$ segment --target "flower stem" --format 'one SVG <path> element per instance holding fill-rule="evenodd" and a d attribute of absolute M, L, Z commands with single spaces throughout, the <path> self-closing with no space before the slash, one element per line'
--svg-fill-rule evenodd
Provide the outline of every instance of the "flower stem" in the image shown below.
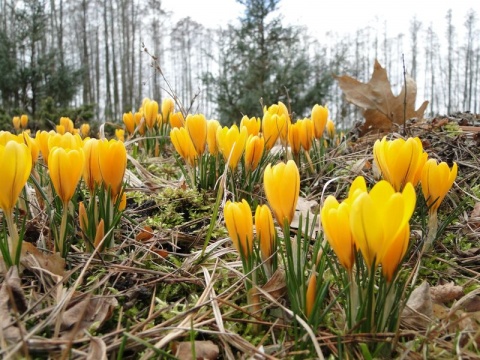
<path fill-rule="evenodd" d="M 12 266 L 14 264 L 18 265 L 18 261 L 17 256 L 18 246 L 20 246 L 19 239 L 18 229 L 17 228 L 13 218 L 13 212 L 11 211 L 7 213 L 5 213 L 5 218 L 6 220 L 9 233 L 9 248 Z"/>
<path fill-rule="evenodd" d="M 424 251 L 425 251 L 429 250 L 432 246 L 437 234 L 438 226 L 438 220 L 437 213 L 438 212 L 434 211 L 430 213 L 429 214 L 429 219 L 428 224 L 427 237 L 424 244 Z"/>
<path fill-rule="evenodd" d="M 353 327 L 356 321 L 357 316 L 358 312 L 358 286 L 355 280 L 351 269 L 348 272 L 348 277 L 350 285 L 349 287 L 350 303 L 350 308 L 349 315 L 350 317 L 348 326 L 351 328 Z"/>
<path fill-rule="evenodd" d="M 58 243 L 54 245 L 57 247 L 54 252 L 60 252 L 61 256 L 64 257 L 63 250 L 64 252 L 64 246 L 66 238 L 66 231 L 68 215 L 68 202 L 63 204 L 63 211 L 60 229 L 60 235 L 58 239 Z"/>

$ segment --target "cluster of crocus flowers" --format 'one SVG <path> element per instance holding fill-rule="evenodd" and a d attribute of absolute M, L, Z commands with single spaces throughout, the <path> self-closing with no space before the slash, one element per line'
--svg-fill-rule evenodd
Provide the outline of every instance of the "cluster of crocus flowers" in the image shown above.
<path fill-rule="evenodd" d="M 405 139 L 401 138 L 393 140 L 387 140 L 385 136 L 383 139 L 375 142 L 373 151 L 374 155 L 374 164 L 379 171 L 383 179 L 389 182 L 396 191 L 400 191 L 409 183 L 415 187 L 420 181 L 425 200 L 429 210 L 429 217 L 428 234 L 425 243 L 427 249 L 432 243 L 437 234 L 437 210 L 447 193 L 451 188 L 456 177 L 457 173 L 457 166 L 454 162 L 451 170 L 445 162 L 438 163 L 433 159 L 428 159 L 428 155 L 423 149 L 422 141 L 418 137 Z"/>
<path fill-rule="evenodd" d="M 123 177 L 126 169 L 127 155 L 125 146 L 122 141 L 112 140 L 82 139 L 79 129 L 75 129 L 70 119 L 62 117 L 60 131 L 38 131 L 33 139 L 27 131 L 16 134 L 0 130 L 0 144 L 3 156 L 11 158 L 9 162 L 2 165 L 4 188 L 12 191 L 1 193 L 0 206 L 3 207 L 9 232 L 17 234 L 9 237 L 11 256 L 17 256 L 18 242 L 19 236 L 9 217 L 15 205 L 28 176 L 32 176 L 40 210 L 48 206 L 46 213 L 54 215 L 51 219 L 51 228 L 54 241 L 51 249 L 66 257 L 73 236 L 68 225 L 71 211 L 75 210 L 71 205 L 79 187 L 80 181 L 83 175 L 87 189 L 89 190 L 91 203 L 99 202 L 108 203 L 103 211 L 97 206 L 92 210 L 97 218 L 96 223 L 102 222 L 107 232 L 113 229 L 121 216 L 121 211 L 125 206 L 126 199 L 123 190 Z M 23 200 L 17 204 L 28 216 L 36 211 L 37 207 L 27 207 L 28 199 Z M 40 153 L 44 166 L 39 167 L 38 172 L 36 164 Z M 101 188 L 105 196 L 98 192 Z M 5 182 L 12 182 L 8 186 Z"/>
<path fill-rule="evenodd" d="M 223 155 L 225 162 L 232 171 L 236 169 L 239 161 L 243 154 L 245 150 L 246 143 L 248 134 L 247 133 L 247 128 L 243 126 L 240 130 L 235 124 L 229 128 L 228 127 L 218 128 L 217 131 L 217 136 L 218 148 L 221 154 Z"/>
<path fill-rule="evenodd" d="M 125 112 L 122 118 L 124 126 L 124 131 L 123 136 L 118 128 L 116 134 L 118 139 L 124 141 L 125 137 L 129 140 L 134 138 L 135 134 L 141 137 L 136 140 L 134 149 L 134 157 L 137 153 L 136 150 L 140 148 L 147 155 L 159 156 L 165 143 L 164 136 L 169 133 L 167 129 L 177 127 L 173 125 L 180 121 L 183 125 L 183 115 L 179 112 L 175 114 L 175 103 L 173 99 L 169 98 L 165 98 L 160 105 L 156 100 L 148 98 L 144 98 L 141 105 L 137 111 L 133 111 Z"/>
<path fill-rule="evenodd" d="M 75 129 L 73 121 L 70 118 L 66 117 L 61 117 L 59 121 L 59 123 L 56 127 L 56 129 L 57 133 L 61 134 L 70 133 L 75 134 L 73 133 L 77 133 L 80 131 L 77 129 Z"/>
<path fill-rule="evenodd" d="M 12 123 L 15 131 L 22 131 L 27 128 L 28 124 L 28 115 L 24 114 L 20 116 L 16 116 L 12 118 Z"/>
<path fill-rule="evenodd" d="M 244 117 L 241 122 L 241 126 L 233 125 L 229 127 L 222 127 L 216 119 L 206 119 L 203 114 L 189 114 L 185 119 L 183 126 L 175 127 L 170 131 L 170 139 L 176 151 L 190 167 L 189 173 L 192 184 L 208 187 L 214 186 L 219 175 L 224 173 L 224 166 L 228 168 L 232 174 L 236 172 L 240 163 L 246 171 L 242 172 L 248 176 L 256 170 L 264 154 L 265 146 L 264 138 L 260 132 L 260 119 Z"/>
<path fill-rule="evenodd" d="M 321 221 L 325 237 L 336 254 L 341 265 L 351 274 L 354 264 L 356 249 L 361 252 L 369 271 L 374 271 L 381 263 L 383 275 L 390 282 L 407 249 L 409 236 L 409 221 L 415 208 L 416 196 L 412 183 L 407 183 L 402 192 L 396 192 L 392 185 L 385 180 L 381 180 L 368 193 L 364 177 L 357 177 L 351 186 L 347 199 L 339 203 L 335 197 L 330 195 L 326 198 L 321 211 Z"/>
<path fill-rule="evenodd" d="M 269 108 L 265 107 L 262 122 L 262 130 L 265 140 L 265 147 L 268 151 L 273 147 L 278 139 L 280 139 L 282 144 L 286 146 L 288 139 L 288 128 L 291 121 L 289 113 L 287 108 L 284 103 L 278 101 L 278 104 L 274 104 L 268 107 Z"/>
<path fill-rule="evenodd" d="M 349 288 L 347 305 L 348 325 L 353 328 L 359 326 L 358 331 L 392 331 L 391 324 L 396 326 L 400 309 L 395 303 L 395 291 L 391 285 L 398 279 L 396 275 L 408 248 L 410 236 L 410 219 L 415 209 L 416 195 L 413 185 L 408 181 L 401 192 L 396 191 L 388 181 L 381 180 L 368 192 L 364 178 L 360 176 L 355 179 L 350 188 L 348 197 L 340 203 L 331 195 L 326 198 L 321 210 L 321 222 L 325 237 L 348 275 L 346 284 Z M 381 280 L 377 278 L 376 274 L 379 267 L 381 268 Z M 395 319 L 390 323 L 387 318 Z M 372 290 L 378 288 L 378 293 Z M 353 270 L 356 265 L 358 271 Z M 386 285 L 380 285 L 383 281 Z"/>
<path fill-rule="evenodd" d="M 175 128 L 171 130 L 170 135 L 171 140 L 177 152 L 186 162 L 188 164 L 193 167 L 198 156 L 192 140 L 186 128 L 183 127 L 179 128 Z"/>
<path fill-rule="evenodd" d="M 177 152 L 190 166 L 195 167 L 198 158 L 205 153 L 207 142 L 208 122 L 203 114 L 194 114 L 196 115 L 189 114 L 185 120 L 184 126 L 180 127 L 174 127 L 170 132 L 170 138 Z"/>

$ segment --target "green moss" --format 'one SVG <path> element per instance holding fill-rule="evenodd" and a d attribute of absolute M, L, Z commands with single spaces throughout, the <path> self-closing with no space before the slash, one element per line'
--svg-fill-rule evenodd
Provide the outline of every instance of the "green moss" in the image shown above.
<path fill-rule="evenodd" d="M 450 122 L 443 126 L 443 129 L 449 137 L 453 137 L 458 135 L 458 133 L 462 131 L 460 128 L 460 127 L 457 122 Z"/>

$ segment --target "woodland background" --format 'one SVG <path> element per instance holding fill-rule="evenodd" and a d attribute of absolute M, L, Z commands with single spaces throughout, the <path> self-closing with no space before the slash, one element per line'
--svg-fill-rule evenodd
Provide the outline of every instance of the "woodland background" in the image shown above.
<path fill-rule="evenodd" d="M 480 49 L 478 17 L 474 9 L 466 13 L 462 30 L 452 23 L 452 9 L 445 16 L 444 33 L 436 33 L 431 26 L 414 17 L 404 32 L 391 37 L 370 22 L 349 37 L 326 34 L 324 39 L 312 38 L 305 27 L 284 26 L 278 10 L 279 0 L 238 0 L 246 7 L 238 26 L 221 29 L 206 28 L 187 17 L 173 23 L 159 0 L 0 0 L 0 128 L 9 128 L 12 116 L 28 113 L 32 128 L 48 128 L 62 116 L 69 116 L 77 122 L 121 122 L 123 113 L 139 107 L 145 96 L 161 102 L 164 97 L 175 95 L 187 111 L 204 113 L 208 118 L 216 118 L 224 124 L 238 123 L 242 115 L 262 116 L 261 100 L 266 105 L 282 101 L 289 104 L 296 117 L 306 116 L 315 103 L 327 104 L 338 127 L 348 129 L 359 116 L 358 110 L 346 102 L 332 74 L 347 74 L 362 81 L 368 81 L 376 58 L 387 69 L 391 84 L 398 89 L 403 85 L 403 44 L 410 44 L 409 56 L 404 59 L 406 71 L 414 78 L 421 78 L 425 99 L 430 101 L 426 116 L 464 111 L 479 112 Z"/>

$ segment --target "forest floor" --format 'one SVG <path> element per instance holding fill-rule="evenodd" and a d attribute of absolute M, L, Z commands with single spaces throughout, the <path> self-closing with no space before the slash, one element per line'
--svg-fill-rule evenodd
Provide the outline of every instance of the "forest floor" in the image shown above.
<path fill-rule="evenodd" d="M 458 165 L 458 178 L 439 210 L 440 229 L 447 220 L 446 227 L 439 233 L 432 250 L 419 256 L 425 226 L 413 218 L 411 226 L 412 245 L 403 266 L 414 268 L 419 264 L 417 277 L 412 287 L 424 291 L 411 304 L 417 315 L 403 317 L 398 334 L 353 334 L 341 332 L 328 322 L 313 330 L 314 336 L 288 316 L 288 302 L 282 282 L 270 284 L 268 291 L 274 299 L 261 297 L 259 307 L 254 314 L 247 305 L 241 264 L 220 218 L 203 257 L 202 252 L 216 194 L 188 188 L 178 177 L 174 158 L 167 153 L 158 158 L 150 158 L 129 168 L 134 175 L 128 187 L 129 199 L 115 255 L 92 256 L 73 246 L 66 273 L 60 277 L 49 265 L 29 264 L 20 276 L 9 272 L 0 291 L 0 318 L 12 318 L 12 325 L 1 330 L 2 358 L 9 358 L 108 359 L 192 358 L 193 348 L 197 358 L 259 359 L 320 358 L 314 347 L 319 347 L 324 358 L 367 358 L 360 345 L 365 342 L 398 340 L 393 357 L 404 359 L 474 359 L 480 357 L 480 158 L 480 119 L 467 112 L 446 117 L 437 117 L 424 122 L 407 124 L 407 136 L 419 136 L 430 157 Z M 318 213 L 322 192 L 344 197 L 347 183 L 327 182 L 340 176 L 351 180 L 359 174 L 372 181 L 372 145 L 379 136 L 366 136 L 353 141 L 348 139 L 325 154 L 325 162 L 331 164 L 326 171 L 302 179 L 301 197 L 313 213 Z M 41 235 L 44 224 L 32 222 L 27 225 L 27 241 L 34 241 Z"/>

